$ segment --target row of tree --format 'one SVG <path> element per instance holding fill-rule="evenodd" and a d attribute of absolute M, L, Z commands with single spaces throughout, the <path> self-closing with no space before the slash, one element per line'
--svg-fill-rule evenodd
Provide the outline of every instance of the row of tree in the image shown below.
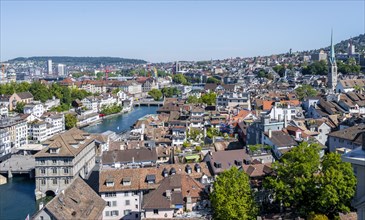
<path fill-rule="evenodd" d="M 196 96 L 189 96 L 187 100 L 187 103 L 198 104 L 203 104 L 203 103 L 207 105 L 215 105 L 216 101 L 216 93 L 212 92 L 204 94 L 199 98 Z"/>
<path fill-rule="evenodd" d="M 182 92 L 175 87 L 165 87 L 160 90 L 158 89 L 153 89 L 148 92 L 148 96 L 149 95 L 156 101 L 157 101 L 161 100 L 163 96 L 168 98 L 180 95 L 181 93 Z"/>
<path fill-rule="evenodd" d="M 266 206 L 272 206 L 276 205 L 285 208 L 289 208 L 295 215 L 303 217 L 308 217 L 312 214 L 325 216 L 331 219 L 335 218 L 340 212 L 346 213 L 350 211 L 350 202 L 355 193 L 355 189 L 357 181 L 352 169 L 351 164 L 342 162 L 340 155 L 335 153 L 329 153 L 320 159 L 320 147 L 316 144 L 309 144 L 304 142 L 284 155 L 280 160 L 275 162 L 272 167 L 273 174 L 264 179 L 264 189 L 271 194 L 273 201 L 271 204 L 267 202 Z M 210 197 L 214 212 L 215 219 L 255 219 L 259 213 L 259 206 L 255 201 L 255 196 L 253 192 L 250 188 L 250 182 L 247 174 L 233 166 L 231 169 L 224 172 L 218 176 L 213 186 L 213 192 Z"/>
<path fill-rule="evenodd" d="M 50 99 L 54 97 L 60 99 L 60 106 L 53 109 L 59 111 L 64 111 L 69 110 L 72 101 L 78 99 L 80 100 L 88 96 L 92 95 L 92 94 L 82 89 L 74 88 L 70 88 L 66 86 L 61 86 L 56 83 L 49 84 L 41 83 L 40 81 L 36 81 L 31 83 L 26 82 L 18 83 L 13 82 L 5 84 L 0 84 L 0 94 L 12 95 L 12 94 L 16 93 L 29 91 L 33 96 L 35 100 L 39 100 L 43 103 Z"/>
<path fill-rule="evenodd" d="M 315 61 L 308 65 L 309 64 L 304 63 L 302 66 L 302 73 L 305 75 L 327 75 L 328 73 L 328 65 L 327 61 L 323 60 L 319 61 Z M 337 61 L 337 68 L 339 73 L 345 74 L 356 73 L 360 73 L 361 67 L 361 66 L 356 64 L 356 60 L 353 58 L 349 58 L 346 62 L 342 61 Z"/>
<path fill-rule="evenodd" d="M 115 103 L 111 105 L 106 105 L 102 106 L 100 113 L 106 115 L 114 114 L 118 113 L 122 111 L 122 106 Z"/>

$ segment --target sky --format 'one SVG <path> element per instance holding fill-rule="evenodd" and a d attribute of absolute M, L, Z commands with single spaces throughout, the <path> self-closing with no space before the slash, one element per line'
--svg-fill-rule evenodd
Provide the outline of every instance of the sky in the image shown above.
<path fill-rule="evenodd" d="M 38 1 L 0 0 L 0 60 L 3 61 L 17 57 L 44 56 L 110 56 L 141 59 L 151 62 L 165 62 L 181 60 L 200 60 L 221 59 L 233 57 L 242 57 L 261 56 L 287 52 L 291 47 L 293 51 L 300 51 L 321 48 L 329 45 L 331 29 L 333 27 L 334 43 L 365 33 L 365 0 L 351 1 L 346 0 L 326 1 L 316 1 L 312 0 L 300 1 L 222 1 L 171 1 L 73 1 L 68 0 L 58 1 L 46 0 Z"/>

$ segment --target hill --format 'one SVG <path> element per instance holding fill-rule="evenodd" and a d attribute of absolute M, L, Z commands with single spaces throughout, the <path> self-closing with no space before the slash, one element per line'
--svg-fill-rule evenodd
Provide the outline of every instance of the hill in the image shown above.
<path fill-rule="evenodd" d="M 350 41 L 351 40 L 352 40 L 352 44 L 355 45 L 356 51 L 359 52 L 364 52 L 365 50 L 365 34 L 361 34 L 361 35 L 354 37 L 350 39 L 344 40 L 336 44 L 335 45 L 335 49 L 336 53 L 347 53 L 348 49 L 348 45 Z M 324 49 L 329 50 L 330 48 L 329 46 Z"/>
<path fill-rule="evenodd" d="M 14 62 L 18 61 L 23 62 L 29 61 L 38 62 L 43 62 L 48 60 L 52 60 L 55 63 L 60 63 L 68 65 L 98 65 L 102 64 L 105 65 L 126 64 L 143 64 L 147 63 L 146 61 L 138 59 L 130 59 L 115 57 L 81 57 L 61 56 L 37 56 L 33 57 L 19 57 L 8 61 L 10 62 Z"/>

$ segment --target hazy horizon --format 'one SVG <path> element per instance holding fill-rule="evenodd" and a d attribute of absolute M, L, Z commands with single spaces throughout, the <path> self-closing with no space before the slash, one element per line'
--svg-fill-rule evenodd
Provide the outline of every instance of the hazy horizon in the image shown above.
<path fill-rule="evenodd" d="M 18 57 L 47 56 L 82 56 L 97 57 L 102 56 L 141 59 L 151 62 L 169 62 L 177 60 L 193 61 L 239 57 L 264 56 L 288 52 L 291 47 L 293 51 L 304 51 L 329 46 L 331 27 L 334 31 L 334 43 L 365 33 L 365 22 L 364 1 L 231 1 L 227 2 L 213 1 L 139 1 L 135 2 L 123 1 L 2 1 L 0 3 L 1 9 L 0 60 L 4 61 Z"/>

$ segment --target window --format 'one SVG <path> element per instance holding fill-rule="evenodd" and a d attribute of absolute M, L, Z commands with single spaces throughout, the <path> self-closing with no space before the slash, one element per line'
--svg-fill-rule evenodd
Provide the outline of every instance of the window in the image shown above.
<path fill-rule="evenodd" d="M 118 216 L 119 215 L 119 211 L 117 210 L 113 210 L 115 211 L 111 211 L 111 216 Z"/>
<path fill-rule="evenodd" d="M 41 174 L 45 174 L 45 169 L 42 169 L 40 170 Z"/>
<path fill-rule="evenodd" d="M 133 193 L 134 195 L 138 195 L 138 191 L 134 191 Z"/>
<path fill-rule="evenodd" d="M 114 192 L 110 192 L 112 193 L 107 193 L 106 192 L 105 197 L 116 197 L 116 193 Z"/>
<path fill-rule="evenodd" d="M 110 216 L 110 211 L 106 211 L 105 214 L 105 216 Z"/>
<path fill-rule="evenodd" d="M 153 212 L 155 214 L 159 214 L 158 209 L 154 209 Z"/>
<path fill-rule="evenodd" d="M 69 160 L 68 159 L 64 159 L 64 164 L 68 164 L 69 162 Z"/>
<path fill-rule="evenodd" d="M 41 185 L 45 185 L 46 184 L 46 180 L 44 179 L 39 180 L 41 181 Z"/>
<path fill-rule="evenodd" d="M 135 208 L 138 209 L 138 205 L 135 205 Z"/>
<path fill-rule="evenodd" d="M 112 207 L 118 206 L 117 205 L 117 201 L 107 201 L 107 206 Z"/>
<path fill-rule="evenodd" d="M 57 183 L 57 179 L 53 179 L 53 184 L 56 185 Z"/>
<path fill-rule="evenodd" d="M 40 220 L 44 220 L 44 217 L 42 216 L 40 216 Z"/>
<path fill-rule="evenodd" d="M 129 192 L 124 192 L 124 196 L 129 196 Z"/>
<path fill-rule="evenodd" d="M 128 206 L 130 205 L 130 200 L 125 200 L 125 205 Z"/>
<path fill-rule="evenodd" d="M 68 168 L 64 168 L 64 173 L 66 174 L 70 173 L 69 172 Z"/>
<path fill-rule="evenodd" d="M 45 160 L 42 160 L 40 161 L 41 165 L 45 165 Z"/>
<path fill-rule="evenodd" d="M 52 168 L 52 172 L 53 174 L 57 174 L 57 168 Z"/>
<path fill-rule="evenodd" d="M 69 184 L 69 179 L 65 179 L 64 182 L 65 184 Z"/>
<path fill-rule="evenodd" d="M 131 212 L 131 210 L 124 210 L 124 215 L 129 215 Z"/>
<path fill-rule="evenodd" d="M 55 164 L 58 162 L 56 160 L 52 160 L 52 163 Z"/>

